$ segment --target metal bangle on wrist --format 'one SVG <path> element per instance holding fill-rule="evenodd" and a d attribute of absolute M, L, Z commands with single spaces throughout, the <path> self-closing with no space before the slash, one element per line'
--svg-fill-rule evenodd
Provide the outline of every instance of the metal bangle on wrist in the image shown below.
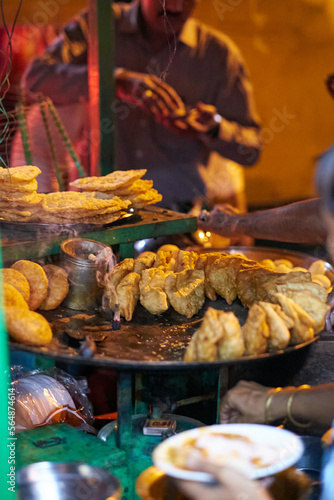
<path fill-rule="evenodd" d="M 287 404 L 287 416 L 290 422 L 297 427 L 302 428 L 307 428 L 311 426 L 312 422 L 303 423 L 299 422 L 293 417 L 291 408 L 295 395 L 301 390 L 305 390 L 310 389 L 310 385 L 303 385 L 299 387 L 289 396 L 289 398 Z"/>

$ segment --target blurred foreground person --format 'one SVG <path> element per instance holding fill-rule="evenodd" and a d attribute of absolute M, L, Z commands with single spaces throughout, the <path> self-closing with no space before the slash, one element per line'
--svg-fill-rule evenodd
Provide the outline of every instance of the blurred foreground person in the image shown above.
<path fill-rule="evenodd" d="M 104 124 L 101 129 L 103 140 L 107 140 L 111 128 L 117 130 L 116 169 L 148 169 L 147 176 L 154 181 L 154 186 L 163 196 L 162 206 L 187 212 L 192 206 L 194 199 L 205 196 L 205 184 L 198 169 L 206 166 L 212 153 L 216 152 L 220 157 L 244 166 L 253 165 L 258 161 L 260 149 L 259 121 L 255 107 L 252 87 L 242 58 L 237 48 L 229 38 L 190 17 L 198 0 L 135 0 L 131 4 L 119 3 L 114 4 L 116 50 L 115 69 L 116 98 L 114 104 L 116 124 Z M 88 61 L 89 15 L 85 13 L 65 27 L 61 35 L 43 54 L 32 61 L 23 78 L 23 89 L 27 101 L 34 104 L 38 93 L 51 98 L 80 157 L 88 172 L 94 172 L 89 164 L 90 136 L 89 122 Z M 28 115 L 28 126 L 33 158 L 42 171 L 39 180 L 41 191 L 58 190 L 52 159 L 38 105 L 35 104 Z M 11 167 L 25 163 L 20 132 L 13 145 Z M 69 163 L 64 149 L 59 164 L 65 175 Z M 52 124 L 52 136 L 56 135 L 56 127 Z"/>

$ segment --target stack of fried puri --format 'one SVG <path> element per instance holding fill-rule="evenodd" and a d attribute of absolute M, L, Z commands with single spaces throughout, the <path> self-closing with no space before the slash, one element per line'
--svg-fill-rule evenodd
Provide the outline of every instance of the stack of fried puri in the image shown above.
<path fill-rule="evenodd" d="M 42 201 L 42 210 L 39 216 L 41 221 L 49 223 L 64 224 L 75 223 L 96 224 L 98 225 L 111 223 L 118 219 L 124 214 L 131 201 L 123 200 L 116 196 L 108 196 L 102 193 L 96 192 L 81 192 L 65 191 L 61 192 L 49 193 L 44 195 Z"/>
<path fill-rule="evenodd" d="M 90 177 L 78 179 L 70 183 L 71 186 L 86 192 L 96 192 L 103 193 L 107 196 L 116 196 L 124 200 L 129 200 L 129 208 L 138 209 L 142 208 L 148 205 L 157 203 L 161 201 L 162 197 L 157 190 L 153 188 L 153 181 L 140 179 L 147 173 L 146 169 L 137 169 L 139 170 L 115 171 L 103 177 Z"/>
<path fill-rule="evenodd" d="M 0 168 L 0 217 L 7 221 L 16 221 L 23 222 L 35 220 L 41 207 L 41 202 L 42 196 L 37 193 L 37 182 L 36 178 L 41 172 L 38 167 L 27 165 L 27 166 L 7 168 Z"/>
<path fill-rule="evenodd" d="M 48 265 L 42 266 L 34 262 L 26 260 L 19 260 L 9 268 L 1 269 L 1 275 L 4 295 L 3 300 L 7 330 L 10 336 L 15 340 L 22 343 L 39 346 L 49 344 L 52 339 L 52 332 L 50 326 L 45 318 L 34 310 L 49 310 L 58 307 L 67 295 L 69 287 L 68 283 L 67 274 L 64 269 L 53 265 Z"/>

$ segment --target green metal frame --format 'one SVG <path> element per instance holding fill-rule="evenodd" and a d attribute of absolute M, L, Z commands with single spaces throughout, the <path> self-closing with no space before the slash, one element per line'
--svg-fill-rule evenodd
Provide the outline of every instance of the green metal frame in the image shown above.
<path fill-rule="evenodd" d="M 192 217 L 173 212 L 156 207 L 149 210 L 141 210 L 141 220 L 135 223 L 130 223 L 117 227 L 90 232 L 81 232 L 77 237 L 92 239 L 110 245 L 120 245 L 120 259 L 134 256 L 134 243 L 139 240 L 174 234 L 195 232 L 197 228 L 197 219 Z M 38 240 L 34 239 L 16 242 L 12 242 L 2 248 L 3 257 L 3 261 L 7 262 L 22 259 L 35 259 L 59 253 L 61 242 L 72 236 L 51 237 L 39 235 Z"/>

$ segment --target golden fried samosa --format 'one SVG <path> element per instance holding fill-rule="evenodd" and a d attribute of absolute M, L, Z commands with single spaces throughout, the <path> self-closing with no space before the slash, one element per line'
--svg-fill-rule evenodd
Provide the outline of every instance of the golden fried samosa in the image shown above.
<path fill-rule="evenodd" d="M 283 310 L 293 321 L 293 325 L 290 331 L 291 335 L 291 339 L 290 344 L 296 345 L 308 341 L 314 337 L 314 333 L 313 326 L 315 322 L 313 318 L 293 300 L 283 295 L 284 294 L 277 293 L 275 296 Z"/>
<path fill-rule="evenodd" d="M 173 273 L 166 277 L 165 288 L 166 292 L 171 305 L 178 313 L 184 315 L 188 318 L 190 318 L 194 315 L 201 309 L 205 302 L 204 283 L 204 270 L 193 270 L 189 269 L 178 273 Z"/>
<path fill-rule="evenodd" d="M 194 269 L 196 265 L 196 263 L 199 257 L 199 255 L 197 252 L 180 250 L 179 251 L 176 258 L 176 262 L 175 271 L 177 272 L 181 272 L 186 269 Z"/>
<path fill-rule="evenodd" d="M 221 296 L 230 304 L 237 298 L 237 275 L 242 264 L 252 262 L 241 257 L 230 255 L 224 255 L 210 266 L 208 277 L 210 283 L 217 294 Z"/>
<path fill-rule="evenodd" d="M 254 303 L 260 300 L 268 300 L 268 294 L 263 286 L 267 283 L 270 283 L 277 278 L 277 274 L 273 271 L 256 263 L 252 262 L 242 264 L 238 273 L 237 272 L 236 281 L 237 295 L 241 301 L 244 307 L 250 308 Z"/>
<path fill-rule="evenodd" d="M 124 277 L 118 285 L 116 289 L 116 292 L 118 300 L 120 316 L 124 317 L 127 321 L 131 321 L 135 307 L 137 304 L 139 296 L 139 284 L 141 277 L 139 273 L 131 272 Z"/>
<path fill-rule="evenodd" d="M 245 354 L 251 356 L 265 353 L 267 350 L 269 334 L 269 327 L 266 321 L 266 314 L 263 308 L 257 304 L 253 304 L 249 310 L 247 319 L 245 324 L 243 325 L 242 330 L 243 335 L 245 344 Z"/>
<path fill-rule="evenodd" d="M 220 321 L 222 322 L 224 330 L 224 334 L 222 338 L 218 341 L 218 359 L 223 360 L 240 359 L 244 353 L 245 347 L 244 340 L 240 324 L 234 313 L 228 312 L 220 311 Z"/>
<path fill-rule="evenodd" d="M 205 296 L 211 300 L 216 300 L 217 296 L 215 291 L 210 282 L 209 275 L 212 264 L 223 255 L 227 255 L 219 252 L 208 253 L 200 254 L 195 266 L 195 269 L 204 269 L 204 278 Z"/>
<path fill-rule="evenodd" d="M 276 350 L 283 349 L 289 344 L 290 340 L 290 334 L 289 330 L 282 319 L 277 313 L 274 308 L 272 304 L 265 302 L 260 301 L 259 304 L 264 310 L 266 314 L 266 321 L 269 327 L 268 347 L 270 351 Z"/>
<path fill-rule="evenodd" d="M 133 271 L 136 273 L 141 274 L 143 270 L 150 268 L 153 266 L 156 258 L 156 253 L 150 251 L 146 251 L 142 253 L 134 260 L 134 264 Z"/>
<path fill-rule="evenodd" d="M 221 315 L 222 312 L 209 307 L 204 316 L 201 324 L 197 331 L 194 334 L 187 348 L 184 359 L 186 362 L 191 361 L 213 361 L 217 360 L 218 348 L 218 341 L 224 337 L 224 326 Z"/>
<path fill-rule="evenodd" d="M 315 334 L 316 334 L 323 330 L 325 326 L 325 321 L 327 312 L 332 308 L 329 305 L 321 300 L 308 289 L 302 290 L 292 290 L 290 289 L 286 295 L 289 299 L 290 298 L 312 317 L 314 321 L 313 328 Z"/>
<path fill-rule="evenodd" d="M 165 289 L 165 284 L 166 278 L 173 272 L 169 270 L 165 270 L 161 267 L 157 268 L 153 267 L 143 271 L 140 283 L 139 282 L 140 296 L 140 302 L 151 314 L 156 315 L 163 313 L 169 308 L 169 301 Z"/>
<path fill-rule="evenodd" d="M 114 307 L 118 300 L 116 291 L 117 287 L 123 278 L 128 274 L 133 271 L 134 263 L 134 258 L 126 258 L 118 264 L 111 269 L 106 276 L 104 284 L 105 288 L 104 297 L 104 301 L 108 301 L 110 309 L 114 310 Z"/>
<path fill-rule="evenodd" d="M 174 271 L 175 271 L 176 267 L 177 255 L 178 257 L 179 250 L 170 250 L 172 251 L 166 250 L 168 251 L 159 250 L 156 255 L 156 261 L 155 259 L 154 267 L 161 267 L 164 269 L 168 269 Z"/>

